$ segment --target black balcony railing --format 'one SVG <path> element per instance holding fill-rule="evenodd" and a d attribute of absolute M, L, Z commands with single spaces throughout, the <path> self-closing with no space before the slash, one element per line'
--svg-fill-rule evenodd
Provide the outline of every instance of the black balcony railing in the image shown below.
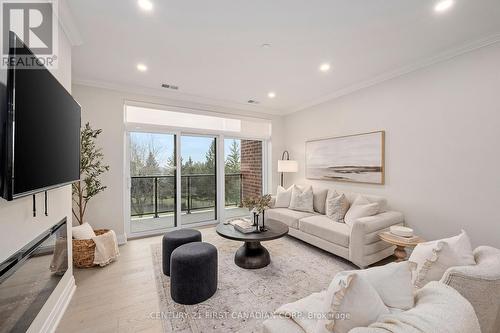
<path fill-rule="evenodd" d="M 171 213 L 175 211 L 175 175 L 168 175 L 164 176 L 131 176 L 131 217 L 140 217 L 147 216 L 158 217 L 162 214 Z M 181 176 L 181 211 L 189 214 L 193 211 L 215 208 L 216 204 L 216 176 L 208 174 L 195 174 Z M 242 173 L 225 174 L 225 206 L 240 206 L 242 202 Z"/>

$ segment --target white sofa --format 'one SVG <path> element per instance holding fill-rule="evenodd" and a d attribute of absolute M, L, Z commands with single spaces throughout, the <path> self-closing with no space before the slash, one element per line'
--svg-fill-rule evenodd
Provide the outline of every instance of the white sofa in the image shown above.
<path fill-rule="evenodd" d="M 386 200 L 380 196 L 364 195 L 370 202 L 379 202 L 380 209 L 377 215 L 358 219 L 351 228 L 348 224 L 333 221 L 326 216 L 324 209 L 326 198 L 325 189 L 313 189 L 315 206 L 315 213 L 296 211 L 286 208 L 273 208 L 266 210 L 266 218 L 277 220 L 289 225 L 289 235 L 304 241 L 333 254 L 337 255 L 350 261 L 359 267 L 364 268 L 385 258 L 392 255 L 395 247 L 379 239 L 378 234 L 393 225 L 404 224 L 404 215 L 399 212 L 388 210 Z M 351 204 L 357 197 L 358 193 L 344 193 Z"/>
<path fill-rule="evenodd" d="M 474 250 L 475 265 L 468 266 L 452 267 L 447 270 L 439 282 L 433 281 L 416 292 L 416 304 L 414 308 L 400 313 L 401 319 L 396 312 L 386 323 L 376 323 L 367 328 L 354 328 L 349 332 L 358 333 L 379 333 L 400 332 L 402 328 L 397 325 L 403 323 L 408 324 L 408 318 L 419 318 L 433 329 L 425 332 L 462 332 L 473 333 L 471 329 L 467 330 L 468 325 L 477 322 L 474 326 L 483 333 L 500 333 L 500 250 L 492 247 L 482 246 Z M 263 324 L 263 333 L 305 333 L 304 329 L 291 319 L 280 316 L 266 320 Z M 448 295 L 440 298 L 435 307 L 425 303 L 425 298 L 419 299 L 419 294 L 426 292 L 431 294 L 440 290 Z M 318 306 L 310 304 L 308 311 L 314 311 Z M 436 313 L 429 315 L 434 309 Z M 450 288 L 454 293 L 450 294 Z M 445 286 L 440 289 L 439 285 Z"/>

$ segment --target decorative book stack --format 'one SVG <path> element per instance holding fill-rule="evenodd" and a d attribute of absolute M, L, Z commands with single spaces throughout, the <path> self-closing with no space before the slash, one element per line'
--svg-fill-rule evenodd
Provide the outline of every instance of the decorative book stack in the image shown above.
<path fill-rule="evenodd" d="M 380 235 L 383 239 L 393 244 L 407 246 L 415 246 L 419 243 L 424 242 L 422 238 L 418 236 L 404 237 L 396 235 L 390 232 L 382 232 Z"/>
<path fill-rule="evenodd" d="M 253 224 L 253 222 L 248 219 L 235 219 L 230 222 L 231 225 L 233 225 L 234 229 L 242 233 L 251 233 L 255 231 L 255 227 Z"/>

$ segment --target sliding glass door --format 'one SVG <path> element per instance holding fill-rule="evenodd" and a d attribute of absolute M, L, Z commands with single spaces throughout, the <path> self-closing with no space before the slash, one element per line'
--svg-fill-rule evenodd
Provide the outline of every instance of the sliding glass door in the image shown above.
<path fill-rule="evenodd" d="M 176 135 L 152 133 L 130 132 L 129 150 L 130 156 L 130 233 L 145 233 L 155 230 L 175 227 L 176 221 Z"/>
<path fill-rule="evenodd" d="M 224 210 L 226 218 L 239 217 L 249 215 L 248 209 L 242 206 L 243 198 L 260 196 L 263 192 L 263 142 L 258 140 L 252 140 L 231 138 L 224 140 L 224 160 L 225 182 L 225 205 Z"/>
<path fill-rule="evenodd" d="M 213 136 L 189 135 L 182 135 L 180 140 L 181 162 L 181 224 L 186 225 L 217 220 L 217 139 Z"/>
<path fill-rule="evenodd" d="M 249 215 L 248 209 L 243 207 L 243 198 L 262 195 L 265 182 L 263 168 L 265 164 L 265 146 L 263 141 L 235 138 L 224 138 L 224 136 L 188 134 L 178 132 L 163 133 L 128 131 L 129 142 L 128 155 L 129 155 L 130 181 L 129 185 L 130 221 L 128 231 L 132 236 L 139 236 L 158 233 L 172 228 L 210 223 L 224 219 Z M 224 193 L 219 193 L 218 188 L 224 188 Z"/>

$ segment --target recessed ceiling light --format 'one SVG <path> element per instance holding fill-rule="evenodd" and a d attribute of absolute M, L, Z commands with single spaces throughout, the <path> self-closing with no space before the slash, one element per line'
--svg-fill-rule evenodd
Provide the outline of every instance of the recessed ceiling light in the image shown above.
<path fill-rule="evenodd" d="M 319 70 L 323 72 L 327 72 L 329 71 L 331 67 L 329 63 L 324 63 L 320 65 Z"/>
<path fill-rule="evenodd" d="M 137 70 L 141 72 L 146 72 L 148 68 L 147 67 L 147 66 L 141 63 L 140 63 L 138 64 L 137 65 Z"/>
<path fill-rule="evenodd" d="M 267 94 L 268 98 L 272 98 L 271 99 L 276 97 L 276 93 L 272 91 Z"/>
<path fill-rule="evenodd" d="M 441 1 L 440 1 L 435 5 L 434 10 L 436 12 L 443 12 L 449 10 L 454 4 L 454 0 L 443 0 Z"/>
<path fill-rule="evenodd" d="M 138 0 L 138 4 L 140 8 L 146 11 L 151 11 L 153 8 L 153 3 L 149 0 Z"/>

